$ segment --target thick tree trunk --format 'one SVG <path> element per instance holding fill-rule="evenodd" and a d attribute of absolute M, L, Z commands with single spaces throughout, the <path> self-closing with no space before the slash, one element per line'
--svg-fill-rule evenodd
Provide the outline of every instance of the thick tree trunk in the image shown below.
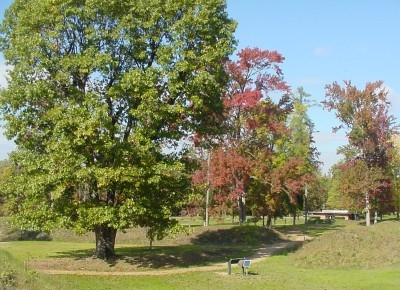
<path fill-rule="evenodd" d="M 117 232 L 117 230 L 104 225 L 100 226 L 99 226 L 94 229 L 95 233 L 96 241 L 96 248 L 94 256 L 97 258 L 105 260 L 109 259 L 115 256 L 115 240 Z"/>

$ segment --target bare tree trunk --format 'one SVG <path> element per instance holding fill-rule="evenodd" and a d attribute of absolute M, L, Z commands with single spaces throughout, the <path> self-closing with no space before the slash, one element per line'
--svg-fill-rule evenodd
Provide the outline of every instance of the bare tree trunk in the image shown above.
<path fill-rule="evenodd" d="M 366 226 L 370 226 L 370 214 L 369 199 L 369 195 L 367 192 L 366 197 Z"/>
<path fill-rule="evenodd" d="M 267 217 L 267 227 L 270 228 L 271 226 L 272 221 L 272 217 L 273 216 L 269 215 Z"/>
<path fill-rule="evenodd" d="M 241 195 L 238 199 L 239 217 L 239 224 L 242 225 L 246 222 L 246 215 L 245 202 L 245 198 L 242 196 Z"/>
<path fill-rule="evenodd" d="M 294 208 L 293 211 L 292 215 L 293 213 L 293 225 L 296 225 L 296 221 L 297 215 L 296 208 Z"/>
<path fill-rule="evenodd" d="M 308 206 L 307 202 L 308 194 L 307 186 L 305 187 L 304 200 L 304 207 L 305 219 L 305 223 L 307 223 L 308 219 Z"/>
<path fill-rule="evenodd" d="M 94 256 L 97 258 L 105 260 L 109 259 L 115 256 L 115 242 L 117 231 L 116 229 L 103 225 L 99 226 L 94 229 L 95 233 L 96 241 L 96 248 Z"/>
<path fill-rule="evenodd" d="M 370 213 L 369 208 L 366 212 L 366 226 L 370 226 Z"/>

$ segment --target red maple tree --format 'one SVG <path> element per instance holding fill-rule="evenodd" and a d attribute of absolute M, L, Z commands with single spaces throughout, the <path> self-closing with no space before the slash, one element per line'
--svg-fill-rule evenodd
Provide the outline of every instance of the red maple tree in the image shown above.
<path fill-rule="evenodd" d="M 323 103 L 326 109 L 336 111 L 336 117 L 343 123 L 338 127 L 334 128 L 334 131 L 345 128 L 348 139 L 348 145 L 342 147 L 339 152 L 345 154 L 345 159 L 344 163 L 339 169 L 346 173 L 342 174 L 343 180 L 342 184 L 348 186 L 342 190 L 357 198 L 360 193 L 370 198 L 372 209 L 384 213 L 392 210 L 389 205 L 392 205 L 390 190 L 391 186 L 390 181 L 390 165 L 393 148 L 392 136 L 396 133 L 396 128 L 394 124 L 394 117 L 390 115 L 388 110 L 390 103 L 387 98 L 388 92 L 383 86 L 383 81 L 378 81 L 366 84 L 363 90 L 359 90 L 349 81 L 345 81 L 343 88 L 336 82 L 326 86 L 326 99 Z M 364 175 L 369 172 L 370 180 L 368 188 L 364 184 L 366 179 Z M 363 171 L 357 170 L 359 164 L 365 164 L 365 168 Z M 355 176 L 350 181 L 347 176 Z M 380 175 L 375 173 L 380 171 Z"/>
<path fill-rule="evenodd" d="M 230 79 L 229 85 L 224 95 L 225 114 L 224 133 L 215 140 L 216 145 L 211 151 L 210 165 L 208 169 L 210 174 L 209 181 L 214 193 L 214 202 L 216 206 L 237 207 L 241 224 L 245 221 L 246 210 L 244 206 L 246 196 L 252 182 L 253 173 L 256 166 L 261 165 L 254 153 L 261 150 L 270 151 L 266 139 L 272 138 L 286 130 L 282 116 L 291 110 L 286 94 L 291 90 L 284 80 L 280 65 L 284 59 L 282 55 L 275 51 L 261 50 L 257 48 L 247 48 L 240 51 L 237 55 L 238 59 L 234 61 L 228 61 L 225 66 Z M 272 100 L 270 92 L 279 92 L 283 95 L 276 105 Z"/>

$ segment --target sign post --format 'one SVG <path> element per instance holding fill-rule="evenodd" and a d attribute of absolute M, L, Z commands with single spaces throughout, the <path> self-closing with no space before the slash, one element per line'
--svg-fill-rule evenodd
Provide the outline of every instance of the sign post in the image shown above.
<path fill-rule="evenodd" d="M 251 262 L 251 260 L 246 260 L 246 258 L 233 258 L 235 259 L 230 259 L 228 263 L 228 275 L 231 275 L 231 265 L 234 264 L 238 264 L 239 267 L 242 267 L 242 274 L 244 274 L 248 275 L 248 270 L 250 266 Z"/>

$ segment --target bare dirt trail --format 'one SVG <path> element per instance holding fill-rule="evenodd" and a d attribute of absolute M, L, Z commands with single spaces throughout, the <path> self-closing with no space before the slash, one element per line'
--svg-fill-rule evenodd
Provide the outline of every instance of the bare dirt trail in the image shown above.
<path fill-rule="evenodd" d="M 213 271 L 227 269 L 227 263 L 221 263 L 205 266 L 200 266 L 184 268 L 177 268 L 160 270 L 134 271 L 99 271 L 77 270 L 65 270 L 44 268 L 36 269 L 39 272 L 51 275 L 74 275 L 97 276 L 158 276 L 191 272 L 209 271 Z M 293 240 L 276 243 L 259 248 L 252 256 L 246 258 L 250 259 L 254 263 L 267 258 L 274 254 L 285 250 L 285 249 L 289 250 L 298 246 L 307 239 L 306 237 L 301 235 Z"/>

